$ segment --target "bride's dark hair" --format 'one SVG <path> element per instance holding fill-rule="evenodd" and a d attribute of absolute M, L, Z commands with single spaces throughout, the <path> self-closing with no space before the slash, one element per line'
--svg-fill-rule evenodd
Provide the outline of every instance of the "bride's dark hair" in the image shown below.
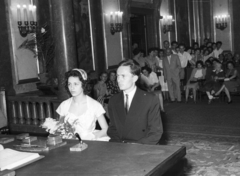
<path fill-rule="evenodd" d="M 65 87 L 68 92 L 69 93 L 70 93 L 68 87 L 68 81 L 69 77 L 78 77 L 82 84 L 82 88 L 85 95 L 88 93 L 87 88 L 87 86 L 88 80 L 83 79 L 82 74 L 77 70 L 73 70 L 75 69 L 71 70 L 65 73 Z"/>

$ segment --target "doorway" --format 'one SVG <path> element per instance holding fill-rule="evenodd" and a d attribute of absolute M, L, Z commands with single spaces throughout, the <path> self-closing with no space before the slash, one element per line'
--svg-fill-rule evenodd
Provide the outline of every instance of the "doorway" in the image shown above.
<path fill-rule="evenodd" d="M 136 14 L 132 13 L 130 19 L 131 37 L 132 47 L 135 44 L 137 44 L 139 49 L 145 50 L 144 51 L 144 52 L 146 56 L 148 46 L 147 41 L 147 37 L 146 20 L 146 15 L 142 14 Z"/>

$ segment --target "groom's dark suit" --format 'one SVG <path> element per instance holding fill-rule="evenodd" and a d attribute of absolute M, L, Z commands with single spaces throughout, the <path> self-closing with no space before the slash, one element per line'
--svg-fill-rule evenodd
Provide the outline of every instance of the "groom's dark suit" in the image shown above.
<path fill-rule="evenodd" d="M 160 107 L 158 98 L 154 95 L 150 93 L 145 92 L 137 88 L 127 115 L 124 108 L 124 96 L 122 92 L 113 96 L 110 100 L 108 106 L 109 113 L 110 119 L 110 123 L 109 128 L 107 133 L 111 139 L 109 140 L 112 142 L 127 142 L 147 144 L 156 144 L 160 139 L 163 132 L 162 123 L 160 113 Z"/>

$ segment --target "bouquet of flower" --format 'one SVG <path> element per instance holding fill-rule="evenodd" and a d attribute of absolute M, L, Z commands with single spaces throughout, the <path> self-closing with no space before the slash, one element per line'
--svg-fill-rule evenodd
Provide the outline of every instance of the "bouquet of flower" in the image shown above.
<path fill-rule="evenodd" d="M 59 135 L 64 139 L 73 139 L 77 138 L 75 136 L 76 129 L 75 126 L 77 122 L 77 120 L 76 120 L 72 123 L 71 124 L 67 121 L 58 121 L 54 119 L 50 118 L 46 118 L 44 123 L 40 126 L 47 129 L 45 130 L 51 134 Z"/>

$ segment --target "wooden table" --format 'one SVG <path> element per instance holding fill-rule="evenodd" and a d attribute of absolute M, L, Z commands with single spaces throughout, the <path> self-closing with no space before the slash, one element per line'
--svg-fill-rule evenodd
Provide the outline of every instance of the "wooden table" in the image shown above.
<path fill-rule="evenodd" d="M 43 152 L 39 154 L 46 156 L 43 159 L 16 170 L 16 176 L 53 176 L 58 175 L 65 176 L 73 176 L 77 175 L 86 176 L 111 176 L 115 175 L 120 176 L 124 176 L 161 175 L 165 173 L 169 169 L 178 161 L 186 155 L 186 148 L 184 147 L 161 145 L 143 145 L 137 144 L 115 143 L 92 141 L 85 141 L 88 145 L 87 149 L 81 152 L 72 152 L 68 149 L 78 142 L 74 140 L 67 140 L 67 145 L 47 152 Z M 3 146 L 6 148 L 12 148 L 11 146 L 16 142 L 13 142 Z"/>

